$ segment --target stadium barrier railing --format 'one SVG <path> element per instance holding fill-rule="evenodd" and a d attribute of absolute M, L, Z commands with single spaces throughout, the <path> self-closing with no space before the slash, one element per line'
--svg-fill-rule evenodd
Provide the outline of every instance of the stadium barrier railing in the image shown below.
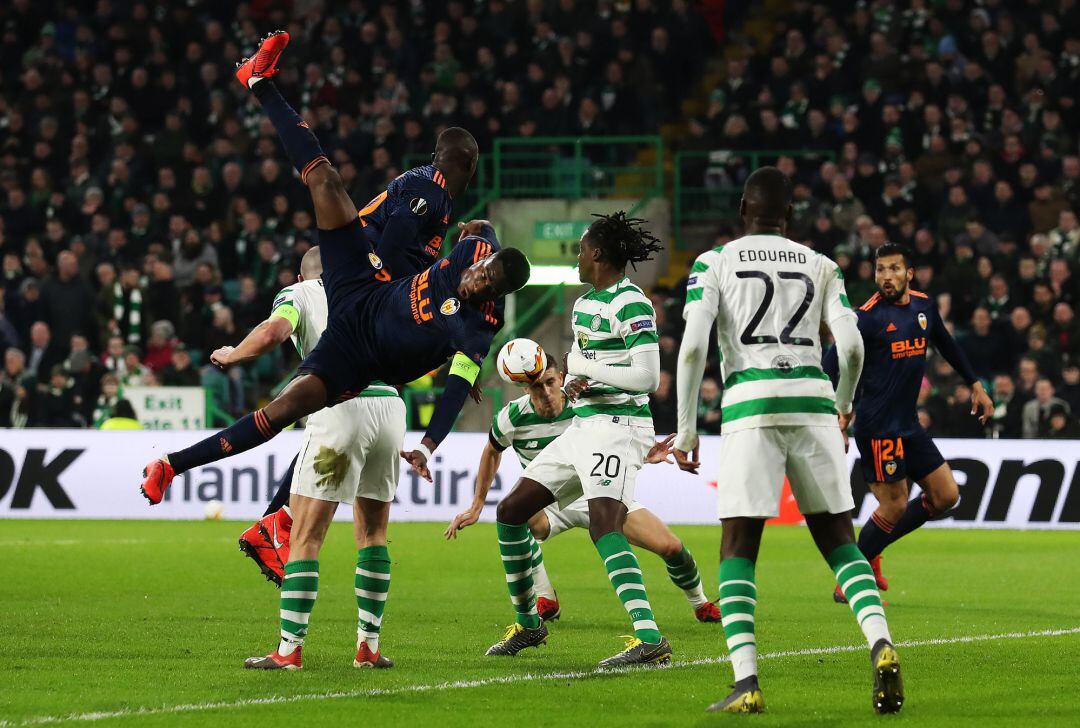
<path fill-rule="evenodd" d="M 679 150 L 674 156 L 673 199 L 674 204 L 673 221 L 677 248 L 685 251 L 688 247 L 685 230 L 686 224 L 734 222 L 738 217 L 738 202 L 746 176 L 761 165 L 774 164 L 781 157 L 792 157 L 797 165 L 812 162 L 835 161 L 836 155 L 830 150 L 783 149 L 777 150 L 744 150 L 714 149 L 710 150 Z"/>

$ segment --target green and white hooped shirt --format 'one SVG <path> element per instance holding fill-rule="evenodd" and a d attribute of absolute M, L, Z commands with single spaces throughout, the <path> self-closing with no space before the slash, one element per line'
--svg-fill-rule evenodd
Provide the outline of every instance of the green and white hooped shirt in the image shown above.
<path fill-rule="evenodd" d="M 326 328 L 328 316 L 326 294 L 321 279 L 301 281 L 283 289 L 277 294 L 272 307 L 271 317 L 285 318 L 291 324 L 293 331 L 291 338 L 297 351 L 301 357 L 306 357 L 315 346 Z M 373 383 L 360 392 L 359 397 L 376 397 L 399 396 L 396 388 L 382 383 Z"/>
<path fill-rule="evenodd" d="M 777 235 L 748 235 L 702 254 L 694 262 L 688 281 L 684 318 L 697 309 L 714 315 L 723 375 L 722 434 L 750 428 L 785 425 L 836 427 L 835 394 L 830 380 L 821 367 L 820 325 L 855 315 L 845 292 L 843 273 L 833 261 L 811 249 Z"/>
<path fill-rule="evenodd" d="M 573 409 L 566 405 L 559 415 L 553 418 L 545 418 L 535 412 L 529 396 L 526 395 L 512 401 L 498 412 L 493 419 L 489 436 L 493 443 L 501 450 L 512 447 L 524 469 L 542 450 L 569 427 L 574 419 Z"/>
<path fill-rule="evenodd" d="M 573 349 L 585 357 L 612 366 L 630 366 L 633 355 L 640 352 L 659 349 L 654 308 L 642 289 L 624 277 L 609 287 L 601 290 L 593 289 L 575 301 L 572 317 L 574 337 Z M 648 393 L 629 391 L 591 380 L 589 386 L 573 404 L 574 414 L 579 417 L 617 416 L 634 425 L 653 427 Z"/>

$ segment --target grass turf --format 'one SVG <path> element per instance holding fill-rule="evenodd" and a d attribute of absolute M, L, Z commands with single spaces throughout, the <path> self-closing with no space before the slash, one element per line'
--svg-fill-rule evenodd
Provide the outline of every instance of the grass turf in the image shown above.
<path fill-rule="evenodd" d="M 695 623 L 681 592 L 671 585 L 657 556 L 639 553 L 657 620 L 675 648 L 676 667 L 612 675 L 550 673 L 590 673 L 598 660 L 619 650 L 630 625 L 584 532 L 570 532 L 545 545 L 546 560 L 564 609 L 547 646 L 498 660 L 482 654 L 513 618 L 490 524 L 473 526 L 452 544 L 441 540 L 441 524 L 392 524 L 393 582 L 384 625 L 383 652 L 398 662 L 390 671 L 357 671 L 350 666 L 355 646 L 354 551 L 348 526 L 334 525 L 321 561 L 320 591 L 300 673 L 244 671 L 243 658 L 271 651 L 277 640 L 277 592 L 235 548 L 243 524 L 198 522 L 2 522 L 0 530 L 4 577 L 0 611 L 6 616 L 0 634 L 0 719 L 14 725 L 92 713 L 123 713 L 99 718 L 97 725 L 219 725 L 260 718 L 296 726 L 349 723 L 471 725 L 713 725 L 739 718 L 704 714 L 704 707 L 725 695 L 732 676 L 728 664 L 700 664 L 725 654 L 721 625 Z M 914 641 L 1080 627 L 1080 533 L 926 530 L 897 544 L 886 555 L 888 615 L 895 640 Z M 870 671 L 861 636 L 848 609 L 831 601 L 831 574 L 802 528 L 768 528 L 759 566 L 758 644 L 763 653 L 858 645 L 854 651 L 767 657 L 760 664 L 767 711 L 754 725 L 876 724 L 869 702 Z M 900 648 L 909 699 L 899 719 L 910 725 L 1013 725 L 1020 721 L 1075 725 L 1080 706 L 1076 685 L 1080 633 Z M 699 563 L 709 595 L 715 597 L 719 528 L 676 527 Z M 505 680 L 509 682 L 445 688 L 444 682 Z"/>

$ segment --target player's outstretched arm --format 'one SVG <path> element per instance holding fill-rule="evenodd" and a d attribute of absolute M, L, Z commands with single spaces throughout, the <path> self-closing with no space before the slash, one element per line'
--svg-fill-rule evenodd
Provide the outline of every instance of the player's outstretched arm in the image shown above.
<path fill-rule="evenodd" d="M 697 414 L 700 388 L 706 361 L 710 330 L 715 319 L 715 309 L 711 311 L 701 306 L 688 306 L 685 314 L 686 324 L 679 353 L 677 373 L 678 433 L 674 444 L 676 462 L 681 470 L 696 474 L 700 463 L 698 458 Z"/>
<path fill-rule="evenodd" d="M 275 349 L 290 337 L 294 331 L 295 323 L 278 315 L 272 315 L 253 329 L 236 347 L 226 346 L 215 350 L 210 357 L 211 363 L 223 369 L 253 360 Z"/>
<path fill-rule="evenodd" d="M 423 477 L 430 482 L 432 480 L 427 463 L 434 451 L 450 431 L 467 398 L 480 371 L 480 366 L 473 359 L 459 352 L 453 358 L 449 375 L 443 392 L 437 401 L 426 433 L 419 444 L 411 451 L 402 451 L 401 456 Z"/>
<path fill-rule="evenodd" d="M 930 339 L 936 349 L 972 389 L 972 415 L 978 414 L 981 423 L 985 424 L 993 414 L 994 410 L 993 402 L 976 374 L 962 349 L 958 346 L 941 319 L 935 306 L 930 332 Z"/>
<path fill-rule="evenodd" d="M 449 540 L 456 538 L 458 531 L 476 523 L 480 517 L 493 481 L 500 465 L 503 453 L 494 447 L 489 440 L 482 452 L 476 478 L 474 492 L 474 498 L 469 508 L 454 517 L 444 534 L 445 538 Z"/>
<path fill-rule="evenodd" d="M 655 391 L 659 384 L 660 361 L 658 349 L 650 348 L 643 351 L 636 351 L 632 356 L 630 366 L 614 366 L 594 360 L 587 359 L 578 351 L 572 351 L 568 354 L 566 363 L 568 375 L 597 381 L 626 391 L 650 393 Z"/>

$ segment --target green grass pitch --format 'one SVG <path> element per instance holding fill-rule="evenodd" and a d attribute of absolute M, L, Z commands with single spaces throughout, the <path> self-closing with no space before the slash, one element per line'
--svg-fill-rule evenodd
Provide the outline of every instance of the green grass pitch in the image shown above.
<path fill-rule="evenodd" d="M 668 582 L 659 558 L 639 552 L 656 615 L 676 654 L 672 668 L 610 675 L 593 674 L 595 662 L 619 650 L 630 625 L 584 532 L 565 533 L 544 549 L 564 610 L 546 646 L 509 659 L 482 656 L 512 617 L 491 525 L 472 526 L 453 544 L 441 540 L 441 524 L 392 524 L 393 582 L 383 629 L 383 652 L 398 662 L 393 671 L 356 671 L 350 666 L 355 647 L 354 552 L 349 526 L 334 525 L 321 561 L 321 587 L 300 673 L 244 671 L 243 658 L 271 650 L 277 641 L 277 592 L 235 548 L 241 523 L 63 522 L 5 522 L 0 522 L 4 588 L 0 593 L 0 724 L 21 725 L 73 720 L 98 725 L 271 725 L 608 726 L 721 725 L 748 718 L 704 714 L 707 704 L 724 696 L 731 681 L 720 626 L 696 624 L 681 593 Z M 1080 715 L 1080 559 L 1080 533 L 926 530 L 898 543 L 886 555 L 888 619 L 900 648 L 908 699 L 901 716 L 880 718 L 871 712 L 869 661 L 849 609 L 831 602 L 832 577 L 803 528 L 768 528 L 759 569 L 758 637 L 767 715 L 748 719 L 756 725 L 875 725 L 884 720 L 909 725 L 1075 725 Z M 676 527 L 698 560 L 710 597 L 716 594 L 718 527 Z"/>

